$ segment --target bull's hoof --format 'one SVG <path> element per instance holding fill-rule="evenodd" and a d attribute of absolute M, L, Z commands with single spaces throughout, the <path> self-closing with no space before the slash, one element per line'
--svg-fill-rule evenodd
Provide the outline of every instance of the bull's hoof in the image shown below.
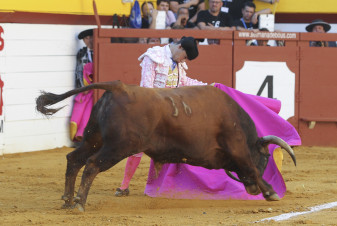
<path fill-rule="evenodd" d="M 61 208 L 63 209 L 67 209 L 71 208 L 73 203 L 71 202 L 71 198 L 68 197 L 63 195 L 61 198 L 61 200 L 65 201 L 65 202 L 64 206 L 63 204 Z"/>
<path fill-rule="evenodd" d="M 73 201 L 77 203 L 81 200 L 80 197 L 76 196 L 78 197 L 74 197 L 73 200 Z"/>
<path fill-rule="evenodd" d="M 279 201 L 280 199 L 280 198 L 276 193 L 269 196 L 267 196 L 264 198 L 268 201 Z"/>
<path fill-rule="evenodd" d="M 116 197 L 128 196 L 129 194 L 129 189 L 128 188 L 123 190 L 119 188 L 117 188 L 115 194 Z"/>
<path fill-rule="evenodd" d="M 64 209 L 71 209 L 72 207 L 73 206 L 69 203 L 66 203 L 62 205 L 61 208 Z"/>
<path fill-rule="evenodd" d="M 71 208 L 76 209 L 77 209 L 81 212 L 85 212 L 85 209 L 83 205 L 79 203 L 77 203 Z"/>

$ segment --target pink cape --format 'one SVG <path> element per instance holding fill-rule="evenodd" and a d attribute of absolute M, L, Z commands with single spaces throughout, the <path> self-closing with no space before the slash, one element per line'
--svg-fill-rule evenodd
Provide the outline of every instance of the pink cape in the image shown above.
<path fill-rule="evenodd" d="M 155 171 L 153 161 L 151 161 L 147 184 L 145 190 L 145 194 L 152 197 L 156 197 L 182 199 L 230 199 L 253 200 L 260 200 L 264 199 L 262 194 L 254 196 L 247 193 L 242 183 L 233 180 L 227 176 L 224 170 L 210 170 L 200 167 L 193 166 L 186 164 L 164 164 L 162 169 L 159 174 L 158 178 L 155 177 Z M 293 126 L 277 114 L 280 109 L 280 102 L 276 100 L 248 95 L 234 89 L 225 86 L 221 84 L 214 85 L 225 92 L 237 102 L 248 113 L 255 123 L 257 130 L 259 136 L 274 135 L 279 137 L 286 141 L 289 145 L 300 145 L 301 141 L 297 132 Z M 281 174 L 278 170 L 274 161 L 272 154 L 277 145 L 269 145 L 270 154 L 271 154 L 267 167 L 264 173 L 263 177 L 273 188 L 276 191 L 280 198 L 284 197 L 286 190 L 286 186 Z"/>
<path fill-rule="evenodd" d="M 90 117 L 91 112 L 93 105 L 93 91 L 91 90 L 85 93 L 79 93 L 74 99 L 74 103 L 71 117 L 70 121 L 76 123 L 77 127 L 77 131 L 76 132 L 75 137 L 83 136 L 83 133 L 86 126 Z M 85 80 L 86 84 L 91 84 L 92 82 L 89 76 L 93 74 L 93 67 L 92 63 L 86 63 L 83 69 L 83 80 Z"/>

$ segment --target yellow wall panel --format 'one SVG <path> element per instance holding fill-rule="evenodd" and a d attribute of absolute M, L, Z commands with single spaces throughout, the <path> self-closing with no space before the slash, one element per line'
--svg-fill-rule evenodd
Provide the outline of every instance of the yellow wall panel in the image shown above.
<path fill-rule="evenodd" d="M 273 5 L 266 3 L 255 1 L 257 8 L 257 10 L 260 10 L 264 8 L 269 8 L 273 10 L 276 10 L 276 13 L 337 13 L 337 0 L 318 0 L 320 1 L 314 0 L 279 0 L 279 3 Z"/>
<path fill-rule="evenodd" d="M 0 0 L 0 12 L 16 11 L 29 12 L 49 13 L 64 14 L 93 15 L 92 0 Z M 261 2 L 255 1 L 258 10 L 269 7 L 277 13 L 337 13 L 337 0 L 319 0 L 321 1 L 313 0 L 279 0 L 279 2 L 276 6 Z M 123 3 L 122 0 L 96 0 L 99 15 L 111 15 L 115 14 L 122 15 L 129 15 L 132 4 L 130 3 Z M 156 0 L 147 0 L 153 2 L 156 6 Z M 140 5 L 146 0 L 139 0 Z"/>
<path fill-rule="evenodd" d="M 29 0 L 0 0 L 0 12 L 13 11 L 34 12 L 45 13 L 68 14 L 73 14 L 88 15 L 93 14 L 93 7 L 92 0 Z M 96 0 L 96 3 L 99 15 L 112 15 L 116 13 L 119 14 L 129 14 L 131 7 L 132 3 L 122 3 L 122 0 Z"/>

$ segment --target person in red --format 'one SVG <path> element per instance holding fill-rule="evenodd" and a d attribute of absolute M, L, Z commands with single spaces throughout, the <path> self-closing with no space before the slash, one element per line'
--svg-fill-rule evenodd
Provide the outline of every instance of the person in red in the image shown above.
<path fill-rule="evenodd" d="M 162 47 L 156 46 L 148 49 L 144 54 L 139 57 L 141 63 L 140 65 L 142 69 L 140 86 L 150 88 L 175 88 L 183 86 L 203 85 L 207 85 L 207 84 L 194 79 L 189 78 L 186 74 L 187 66 L 185 62 L 187 60 L 194 60 L 198 55 L 197 41 L 192 37 L 182 37 L 182 39 L 176 43 L 171 43 Z M 140 162 L 143 152 L 129 157 L 126 164 L 124 178 L 120 187 L 116 189 L 115 196 L 125 196 L 129 195 L 129 184 Z"/>

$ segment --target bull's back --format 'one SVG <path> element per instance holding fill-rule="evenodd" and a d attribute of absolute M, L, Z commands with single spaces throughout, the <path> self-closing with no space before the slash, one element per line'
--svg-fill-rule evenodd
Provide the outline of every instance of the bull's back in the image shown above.
<path fill-rule="evenodd" d="M 236 136 L 246 139 L 240 128 L 243 126 L 248 128 L 253 126 L 248 115 L 235 101 L 224 92 L 214 87 L 208 86 L 194 86 L 192 87 L 185 87 L 174 89 L 157 89 L 156 92 L 161 96 L 162 108 L 162 119 L 158 126 L 168 132 L 164 135 L 174 136 L 186 144 L 186 148 L 191 147 L 196 151 L 202 152 L 206 149 L 216 148 L 219 144 L 219 138 L 225 143 Z"/>
<path fill-rule="evenodd" d="M 106 129 L 108 121 L 112 125 L 108 128 L 124 132 L 120 133 L 119 138 L 128 138 L 132 135 L 135 139 L 139 139 L 139 143 L 154 145 L 163 141 L 174 141 L 180 148 L 189 148 L 202 151 L 216 145 L 218 136 L 227 136 L 223 132 L 233 135 L 235 132 L 234 124 L 239 125 L 240 121 L 247 121 L 247 115 L 236 102 L 232 99 L 224 92 L 212 86 L 198 86 L 184 87 L 173 89 L 158 89 L 144 88 L 136 86 L 124 85 L 120 91 L 116 92 L 106 92 L 100 101 L 100 117 L 110 118 L 106 122 L 102 122 L 102 128 Z M 163 147 L 167 144 L 163 142 Z"/>

